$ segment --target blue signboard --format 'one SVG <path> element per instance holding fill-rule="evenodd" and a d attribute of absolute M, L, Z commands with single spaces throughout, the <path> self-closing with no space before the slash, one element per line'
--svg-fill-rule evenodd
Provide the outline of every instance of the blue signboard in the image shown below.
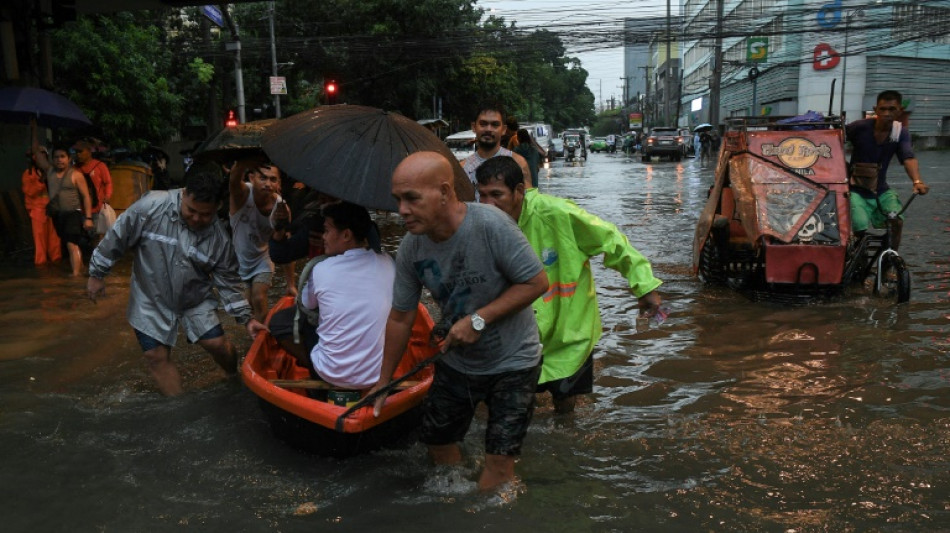
<path fill-rule="evenodd" d="M 202 7 L 202 13 L 210 20 L 219 27 L 224 27 L 224 21 L 223 14 L 217 6 L 213 5 L 206 5 Z"/>

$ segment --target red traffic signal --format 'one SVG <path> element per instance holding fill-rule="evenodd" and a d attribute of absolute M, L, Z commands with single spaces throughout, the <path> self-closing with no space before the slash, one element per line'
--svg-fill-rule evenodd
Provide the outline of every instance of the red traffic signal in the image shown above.
<path fill-rule="evenodd" d="M 324 83 L 324 95 L 326 100 L 326 104 L 329 105 L 335 104 L 338 92 L 338 85 L 335 80 L 326 80 Z"/>
<path fill-rule="evenodd" d="M 225 122 L 225 127 L 231 128 L 238 126 L 238 121 L 233 110 L 228 110 L 228 116 Z"/>

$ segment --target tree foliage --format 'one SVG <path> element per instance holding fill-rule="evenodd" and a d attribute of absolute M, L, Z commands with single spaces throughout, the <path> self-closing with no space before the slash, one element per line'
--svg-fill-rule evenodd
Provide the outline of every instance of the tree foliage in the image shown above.
<path fill-rule="evenodd" d="M 289 94 L 280 99 L 284 116 L 322 104 L 324 80 L 335 79 L 339 87 L 338 102 L 371 106 L 396 111 L 413 118 L 431 118 L 438 102 L 444 117 L 466 128 L 478 103 L 488 100 L 500 102 L 521 121 L 545 121 L 559 128 L 592 122 L 594 97 L 585 86 L 587 74 L 576 59 L 567 56 L 559 36 L 547 31 L 525 32 L 512 23 L 484 15 L 472 0 L 325 0 L 284 0 L 276 2 L 275 23 L 279 75 L 287 77 Z M 221 112 L 236 106 L 232 53 L 224 50 L 224 43 L 235 38 L 226 28 L 214 33 L 195 7 L 186 9 L 85 16 L 55 31 L 57 84 L 86 111 L 110 143 L 137 148 L 161 141 L 191 125 L 208 122 L 208 132 L 216 130 L 214 106 Z M 273 117 L 273 100 L 267 78 L 273 74 L 267 2 L 231 5 L 232 15 L 239 28 L 247 119 Z"/>
<path fill-rule="evenodd" d="M 177 118 L 187 95 L 177 89 L 169 74 L 173 60 L 173 52 L 163 45 L 164 31 L 141 14 L 120 13 L 112 16 L 85 16 L 53 32 L 52 39 L 55 48 L 56 86 L 83 109 L 108 142 L 115 146 L 126 146 L 134 150 L 144 149 L 149 143 L 168 139 L 178 128 Z"/>

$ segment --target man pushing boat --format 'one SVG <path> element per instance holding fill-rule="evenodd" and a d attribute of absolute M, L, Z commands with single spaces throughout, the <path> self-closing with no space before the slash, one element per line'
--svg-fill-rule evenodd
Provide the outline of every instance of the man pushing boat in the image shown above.
<path fill-rule="evenodd" d="M 461 202 L 456 196 L 450 162 L 436 152 L 414 152 L 399 164 L 392 177 L 392 190 L 408 232 L 401 242 L 397 256 L 392 306 L 386 326 L 384 356 L 379 382 L 371 393 L 388 385 L 407 344 L 423 286 L 429 290 L 441 311 L 441 319 L 435 328 L 444 356 L 437 362 L 434 382 L 425 400 L 421 436 L 436 464 L 459 464 L 462 458 L 459 444 L 468 430 L 478 403 L 484 401 L 488 407 L 484 467 L 477 486 L 485 491 L 514 480 L 514 462 L 520 452 L 534 408 L 534 393 L 540 370 L 540 345 L 531 303 L 547 289 L 548 281 L 542 265 L 518 227 L 502 211 L 478 204 Z M 377 415 L 386 399 L 376 400 Z"/>

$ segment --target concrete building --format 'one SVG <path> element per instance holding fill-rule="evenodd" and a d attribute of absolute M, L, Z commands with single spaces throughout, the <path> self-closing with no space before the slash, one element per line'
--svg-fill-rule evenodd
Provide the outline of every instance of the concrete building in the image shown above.
<path fill-rule="evenodd" d="M 845 112 L 848 121 L 863 117 L 873 106 L 877 92 L 894 88 L 904 93 L 906 108 L 911 112 L 910 131 L 918 137 L 933 138 L 950 135 L 950 36 L 950 0 L 912 1 L 898 0 L 723 0 L 722 63 L 720 117 L 755 115 L 794 115 L 813 110 L 828 114 L 834 82 L 833 113 Z M 680 110 L 680 124 L 689 126 L 708 121 L 710 85 L 714 63 L 714 44 L 717 28 L 716 0 L 684 0 L 681 5 L 684 16 L 684 90 Z M 749 75 L 753 66 L 760 72 L 753 84 Z M 753 63 L 756 52 L 760 55 L 765 48 L 763 61 Z"/>
<path fill-rule="evenodd" d="M 644 123 L 648 128 L 655 125 L 675 125 L 678 105 L 681 95 L 681 60 L 679 43 L 682 18 L 678 16 L 663 17 L 624 19 L 624 79 L 626 83 L 626 112 L 643 113 Z M 667 43 L 669 39 L 669 62 L 667 62 Z"/>

